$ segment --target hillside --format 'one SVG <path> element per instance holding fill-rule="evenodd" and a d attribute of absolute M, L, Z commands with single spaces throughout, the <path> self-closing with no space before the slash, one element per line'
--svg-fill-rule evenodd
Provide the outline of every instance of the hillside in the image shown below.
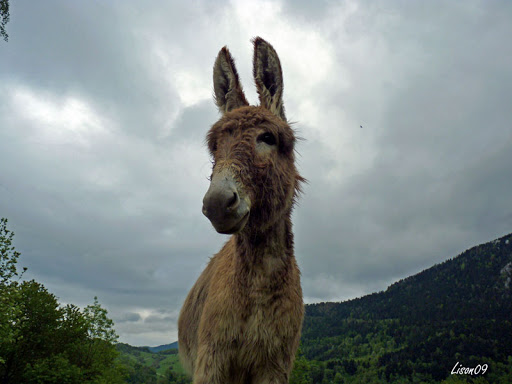
<path fill-rule="evenodd" d="M 471 248 L 460 255 L 403 280 L 396 282 L 385 291 L 341 303 L 326 303 L 307 305 L 308 317 L 316 317 L 321 314 L 326 322 L 334 316 L 378 319 L 393 318 L 407 318 L 411 321 L 418 321 L 427 318 L 442 321 L 481 318 L 510 319 L 512 303 L 509 299 L 512 291 L 510 281 L 512 274 L 512 234 L 502 238 Z"/>
<path fill-rule="evenodd" d="M 392 285 L 385 291 L 341 303 L 323 303 L 307 305 L 301 342 L 301 348 L 290 383 L 296 384 L 345 383 L 462 383 L 466 382 L 491 383 L 511 383 L 512 378 L 512 233 L 494 241 L 471 248 L 460 255 Z M 158 372 L 161 383 L 185 382 L 174 349 L 154 354 L 147 348 L 131 350 L 137 357 L 126 360 L 123 352 L 124 362 L 136 362 L 139 368 L 148 366 Z M 466 367 L 487 366 L 486 372 L 477 376 L 450 375 L 456 363 Z M 174 376 L 163 378 L 171 369 L 175 372 Z M 135 383 L 148 381 L 129 381 Z"/>
<path fill-rule="evenodd" d="M 468 368 L 487 363 L 490 368 L 481 379 L 490 380 L 482 382 L 495 383 L 502 379 L 509 384 L 511 375 L 505 381 L 504 376 L 512 371 L 512 286 L 510 282 L 512 274 L 512 235 L 508 235 L 497 240 L 471 248 L 460 255 L 392 285 L 385 291 L 341 303 L 320 303 L 306 306 L 306 314 L 302 338 L 302 351 L 308 360 L 328 362 L 334 374 L 340 372 L 346 382 L 356 382 L 364 377 L 374 382 L 383 380 L 413 382 L 418 380 L 438 382 L 448 378 L 455 364 L 459 362 Z"/>
<path fill-rule="evenodd" d="M 172 342 L 174 343 L 161 345 L 154 347 L 146 347 L 148 348 L 150 352 L 156 353 L 165 351 L 173 349 L 178 349 L 178 342 Z"/>

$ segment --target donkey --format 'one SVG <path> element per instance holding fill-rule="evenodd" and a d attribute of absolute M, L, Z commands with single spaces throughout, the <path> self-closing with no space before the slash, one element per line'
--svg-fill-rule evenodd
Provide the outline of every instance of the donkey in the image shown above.
<path fill-rule="evenodd" d="M 192 375 L 194 384 L 220 384 L 230 383 L 253 384 L 265 383 L 280 384 L 288 383 L 300 337 L 304 311 L 299 269 L 295 258 L 291 218 L 292 208 L 300 192 L 300 184 L 305 180 L 298 173 L 294 163 L 295 136 L 286 119 L 282 100 L 283 88 L 283 77 L 279 58 L 273 47 L 261 38 L 252 39 L 254 45 L 253 72 L 261 106 L 250 106 L 245 97 L 233 59 L 226 47 L 221 49 L 214 64 L 213 77 L 215 102 L 222 115 L 221 119 L 211 127 L 207 135 L 207 145 L 213 160 L 213 168 L 209 188 L 204 197 L 202 210 L 217 232 L 232 235 L 220 251 L 213 256 L 186 298 L 178 320 L 179 336 L 179 354 L 185 370 Z"/>

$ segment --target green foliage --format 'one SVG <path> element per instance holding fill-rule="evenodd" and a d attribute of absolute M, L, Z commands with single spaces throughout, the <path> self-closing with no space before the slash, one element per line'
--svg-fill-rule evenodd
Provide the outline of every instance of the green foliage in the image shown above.
<path fill-rule="evenodd" d="M 16 251 L 12 243 L 14 235 L 14 233 L 7 229 L 8 220 L 5 218 L 1 218 L 0 221 L 0 285 L 6 285 L 12 282 L 13 277 L 19 276 L 16 266 L 20 253 Z"/>
<path fill-rule="evenodd" d="M 9 41 L 8 40 L 8 35 L 6 31 L 5 26 L 9 21 L 10 17 L 9 10 L 9 1 L 7 0 L 0 0 L 0 19 L 1 17 L 0 24 L 0 36 L 3 36 L 5 42 Z"/>
<path fill-rule="evenodd" d="M 290 376 L 290 384 L 313 384 L 311 376 L 311 364 L 305 357 L 302 352 L 301 348 L 299 348 L 295 362 L 294 367 Z"/>
<path fill-rule="evenodd" d="M 122 370 L 116 359 L 118 354 L 113 343 L 117 339 L 112 322 L 108 317 L 105 309 L 101 307 L 97 299 L 82 312 L 78 307 L 72 305 L 60 306 L 58 299 L 41 284 L 33 280 L 21 282 L 12 279 L 20 276 L 15 268 L 19 254 L 12 245 L 13 233 L 6 229 L 7 219 L 1 219 L 0 228 L 0 382 L 4 384 L 15 383 L 98 383 L 112 384 L 124 383 Z"/>
<path fill-rule="evenodd" d="M 3 362 L 0 366 L 0 377 L 3 383 L 76 383 L 123 383 L 121 372 L 116 362 L 117 352 L 111 341 L 113 332 L 108 322 L 102 321 L 106 312 L 95 300 L 93 311 L 83 312 L 73 305 L 60 307 L 57 298 L 38 282 L 28 281 L 11 287 L 11 293 L 16 294 L 19 309 L 11 320 L 10 327 L 13 331 L 9 339 L 3 339 L 0 343 L 0 352 Z"/>
<path fill-rule="evenodd" d="M 19 276 L 16 266 L 20 254 L 15 249 L 12 243 L 14 235 L 13 232 L 7 229 L 7 224 L 8 220 L 2 217 L 0 220 L 0 348 L 5 344 L 12 343 L 16 338 L 18 331 L 12 327 L 13 320 L 20 314 L 20 295 L 17 288 L 17 282 L 12 279 Z M 6 363 L 4 357 L 0 354 L 0 367 Z"/>
<path fill-rule="evenodd" d="M 24 376 L 27 381 L 27 384 L 46 384 L 52 383 L 59 384 L 61 383 L 78 384 L 82 382 L 82 374 L 80 368 L 75 365 L 71 364 L 66 356 L 59 354 L 40 359 L 32 364 L 28 364 L 25 369 L 26 371 Z"/>
<path fill-rule="evenodd" d="M 100 305 L 97 297 L 94 297 L 94 301 L 93 305 L 87 306 L 84 311 L 84 315 L 90 325 L 89 328 L 89 334 L 90 338 L 95 339 L 102 340 L 111 343 L 116 343 L 118 336 L 113 328 L 114 324 L 112 320 L 107 316 L 108 312 L 103 308 Z"/>

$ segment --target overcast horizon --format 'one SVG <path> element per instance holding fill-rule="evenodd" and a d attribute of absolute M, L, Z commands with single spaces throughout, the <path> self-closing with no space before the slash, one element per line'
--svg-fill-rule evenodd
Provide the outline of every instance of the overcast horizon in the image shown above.
<path fill-rule="evenodd" d="M 9 42 L 0 41 L 0 217 L 9 218 L 8 228 L 15 232 L 14 246 L 21 254 L 18 266 L 28 268 L 25 278 L 40 282 L 64 302 L 86 307 L 96 295 L 115 323 L 120 342 L 153 346 L 177 341 L 177 317 L 186 295 L 210 258 L 229 237 L 217 233 L 200 211 L 211 168 L 204 137 L 210 126 L 220 117 L 212 98 L 212 67 L 218 51 L 226 44 L 235 59 L 247 98 L 254 105 L 257 100 L 252 74 L 252 38 L 259 35 L 273 45 L 280 57 L 284 78 L 284 104 L 290 121 L 303 139 L 297 144 L 299 172 L 309 181 L 294 212 L 295 252 L 301 271 L 305 302 L 343 301 L 386 289 L 390 284 L 453 257 L 467 249 L 512 232 L 512 44 L 512 1 L 385 2 L 325 1 L 250 1 L 137 3 L 133 1 L 86 2 L 10 0 Z"/>

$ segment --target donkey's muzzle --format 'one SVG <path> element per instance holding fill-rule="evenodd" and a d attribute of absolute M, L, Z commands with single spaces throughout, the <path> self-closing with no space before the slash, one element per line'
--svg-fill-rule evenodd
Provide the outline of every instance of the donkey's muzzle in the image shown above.
<path fill-rule="evenodd" d="M 238 186 L 229 169 L 224 169 L 213 175 L 209 188 L 203 199 L 203 213 L 211 222 L 217 232 L 225 234 L 231 234 L 241 231 L 244 227 L 248 220 L 250 209 L 250 201 L 242 192 Z"/>

